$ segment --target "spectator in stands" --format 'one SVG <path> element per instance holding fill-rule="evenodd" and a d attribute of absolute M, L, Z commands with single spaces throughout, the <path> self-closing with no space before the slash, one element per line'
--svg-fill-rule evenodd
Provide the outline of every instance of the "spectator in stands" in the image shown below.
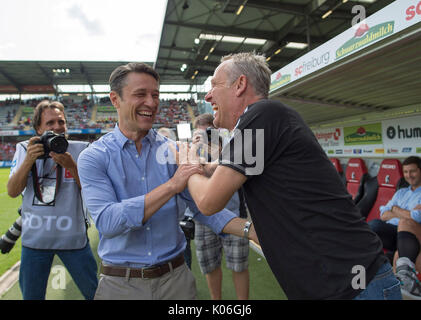
<path fill-rule="evenodd" d="M 398 190 L 390 201 L 384 206 L 380 206 L 380 219 L 375 219 L 368 222 L 373 231 L 377 233 L 383 243 L 383 247 L 391 252 L 395 252 L 397 249 L 399 259 L 396 262 L 396 274 L 401 283 L 401 288 L 403 296 L 415 299 L 421 299 L 421 286 L 418 281 L 415 270 L 415 263 L 420 251 L 420 246 L 421 234 L 420 230 L 421 224 L 421 158 L 414 156 L 410 156 L 403 161 L 403 171 L 404 177 L 409 186 Z"/>
<path fill-rule="evenodd" d="M 102 260 L 100 284 L 95 296 L 96 299 L 194 299 L 196 295 L 195 281 L 184 261 L 185 238 L 179 226 L 177 201 L 183 199 L 187 201 L 196 218 L 208 223 L 216 233 L 225 232 L 241 235 L 246 221 L 225 210 L 217 214 L 209 219 L 198 212 L 186 189 L 187 179 L 191 174 L 201 172 L 200 164 L 177 165 L 166 160 L 172 156 L 167 147 L 172 143 L 168 139 L 164 139 L 152 129 L 159 103 L 159 76 L 155 70 L 143 63 L 130 63 L 116 68 L 110 76 L 110 98 L 118 113 L 118 124 L 113 131 L 103 136 L 82 153 L 78 161 L 83 197 L 94 220 L 100 236 L 98 252 Z M 249 235 L 256 240 L 254 228 Z"/>
<path fill-rule="evenodd" d="M 233 194 L 243 185 L 248 207 L 266 259 L 285 293 L 291 299 L 402 299 L 398 283 L 391 266 L 383 253 L 381 241 L 371 230 L 360 214 L 327 156 L 315 138 L 313 133 L 297 112 L 278 101 L 267 99 L 271 81 L 271 73 L 264 56 L 248 53 L 240 53 L 224 57 L 214 73 L 210 89 L 205 98 L 212 105 L 215 112 L 214 126 L 233 130 L 233 137 L 222 153 L 220 162 L 210 179 L 200 174 L 193 174 L 188 181 L 189 190 L 199 209 L 203 214 L 210 215 L 224 207 Z M 182 145 L 177 159 L 183 159 L 189 150 L 186 146 Z M 190 154 L 190 159 L 196 161 L 194 150 Z M 391 294 L 385 297 L 384 290 Z"/>
<path fill-rule="evenodd" d="M 222 279 L 223 275 L 221 267 L 222 253 L 222 248 L 225 254 L 226 265 L 228 269 L 232 270 L 232 277 L 238 300 L 245 300 L 249 298 L 249 276 L 248 265 L 249 243 L 248 239 L 234 235 L 229 235 L 225 237 L 220 237 L 209 228 L 198 221 L 197 220 L 195 236 L 196 253 L 201 271 L 205 275 L 212 300 L 220 300 L 222 297 Z M 194 126 L 196 129 L 193 136 L 193 142 L 203 146 L 205 144 L 206 153 L 210 155 L 212 151 L 216 152 L 215 158 L 217 159 L 221 150 L 223 145 L 223 141 L 216 129 L 214 135 L 219 137 L 217 142 L 212 145 L 213 114 L 202 114 L 195 119 Z M 242 193 L 235 193 L 229 201 L 225 208 L 229 210 L 242 218 L 247 218 L 247 214 L 244 207 L 240 208 Z M 187 209 L 185 215 L 191 216 L 191 211 Z M 210 177 L 213 172 L 209 172 Z"/>
<path fill-rule="evenodd" d="M 43 144 L 38 143 L 42 134 L 49 129 L 58 134 L 66 133 L 67 128 L 63 105 L 58 102 L 43 101 L 37 105 L 34 111 L 33 124 L 37 136 L 18 144 L 14 158 L 7 187 L 8 195 L 14 198 L 22 193 L 22 246 L 19 282 L 24 300 L 40 300 L 45 299 L 47 283 L 54 256 L 58 255 L 86 299 L 93 299 L 97 286 L 97 266 L 91 250 L 87 236 L 87 220 L 80 193 L 80 184 L 76 161 L 81 151 L 87 147 L 87 143 L 79 141 L 69 141 L 67 152 L 60 154 L 52 152 L 45 154 Z"/>

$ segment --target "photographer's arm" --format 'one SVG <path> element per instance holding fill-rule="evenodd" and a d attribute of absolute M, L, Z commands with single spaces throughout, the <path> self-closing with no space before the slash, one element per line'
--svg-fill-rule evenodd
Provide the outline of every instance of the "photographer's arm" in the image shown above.
<path fill-rule="evenodd" d="M 38 137 L 32 137 L 29 141 L 28 146 L 26 152 L 25 158 L 14 174 L 9 178 L 7 185 L 7 192 L 10 197 L 14 198 L 20 195 L 26 187 L 27 183 L 28 176 L 30 172 L 33 165 L 38 157 L 44 154 L 44 150 L 43 145 L 34 143 L 40 138 Z"/>
<path fill-rule="evenodd" d="M 69 171 L 72 176 L 79 187 L 81 189 L 81 185 L 79 177 L 77 165 L 76 163 L 69 152 L 66 152 L 62 154 L 59 154 L 51 151 L 49 155 L 50 155 L 53 160 L 58 164 Z"/>

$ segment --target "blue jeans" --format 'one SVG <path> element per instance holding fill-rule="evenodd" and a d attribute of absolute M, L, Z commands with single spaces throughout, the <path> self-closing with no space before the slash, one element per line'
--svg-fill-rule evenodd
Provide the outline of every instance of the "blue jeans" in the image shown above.
<path fill-rule="evenodd" d="M 19 279 L 20 286 L 24 300 L 44 300 L 49 276 L 53 260 L 55 254 L 57 254 L 69 272 L 85 299 L 89 300 L 93 299 L 98 285 L 97 272 L 97 265 L 88 242 L 85 248 L 73 250 L 47 250 L 33 249 L 22 246 L 21 261 Z"/>
<path fill-rule="evenodd" d="M 355 300 L 402 300 L 402 297 L 400 287 L 400 283 L 395 276 L 392 269 L 391 265 L 387 262 L 380 267 L 377 273 L 373 279 L 369 282 L 367 287 L 358 296 L 353 299 Z"/>

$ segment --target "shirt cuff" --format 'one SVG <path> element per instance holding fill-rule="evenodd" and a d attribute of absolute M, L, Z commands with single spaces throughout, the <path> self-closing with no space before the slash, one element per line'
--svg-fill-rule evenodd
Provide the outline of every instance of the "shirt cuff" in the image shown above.
<path fill-rule="evenodd" d="M 200 213 L 200 212 L 195 215 L 194 218 L 195 219 L 201 223 L 206 225 L 211 228 L 214 232 L 220 236 L 224 237 L 226 234 L 222 232 L 222 231 L 228 222 L 237 217 L 234 213 L 227 209 L 224 209 L 210 216 L 206 216 Z"/>
<path fill-rule="evenodd" d="M 122 207 L 124 211 L 122 213 L 126 218 L 126 223 L 128 228 L 138 228 L 143 226 L 142 221 L 144 217 L 144 205 L 145 195 L 140 196 L 127 199 L 121 201 Z"/>
<path fill-rule="evenodd" d="M 379 209 L 380 213 L 380 217 L 382 216 L 385 211 L 392 211 L 390 210 L 392 209 L 387 206 L 380 206 Z"/>

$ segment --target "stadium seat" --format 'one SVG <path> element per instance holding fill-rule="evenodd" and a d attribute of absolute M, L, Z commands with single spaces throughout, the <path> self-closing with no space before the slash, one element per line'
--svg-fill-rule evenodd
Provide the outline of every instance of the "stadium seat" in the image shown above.
<path fill-rule="evenodd" d="M 367 216 L 367 221 L 380 218 L 380 214 L 379 210 L 380 206 L 385 205 L 393 196 L 397 189 L 397 188 L 403 177 L 402 166 L 398 159 L 384 159 L 381 164 L 380 169 L 377 175 L 377 179 L 378 188 L 376 197 L 374 203 L 369 212 Z M 375 184 L 369 186 L 367 192 L 371 192 Z"/>
<path fill-rule="evenodd" d="M 346 175 L 346 179 L 347 183 L 346 184 L 348 192 L 350 193 L 355 203 L 358 203 L 364 195 L 364 186 L 365 180 L 369 177 L 367 168 L 363 159 L 359 158 L 351 158 L 347 164 Z"/>
<path fill-rule="evenodd" d="M 367 217 L 371 210 L 376 199 L 378 190 L 378 185 L 377 176 L 372 176 L 374 177 L 369 177 L 365 180 L 364 185 L 364 193 L 361 199 L 356 204 L 356 205 L 360 210 L 361 213 L 364 218 L 368 218 Z"/>
<path fill-rule="evenodd" d="M 340 162 L 338 158 L 329 158 L 329 159 L 332 163 L 336 169 L 341 178 L 341 179 L 346 186 L 346 178 L 344 173 Z"/>

